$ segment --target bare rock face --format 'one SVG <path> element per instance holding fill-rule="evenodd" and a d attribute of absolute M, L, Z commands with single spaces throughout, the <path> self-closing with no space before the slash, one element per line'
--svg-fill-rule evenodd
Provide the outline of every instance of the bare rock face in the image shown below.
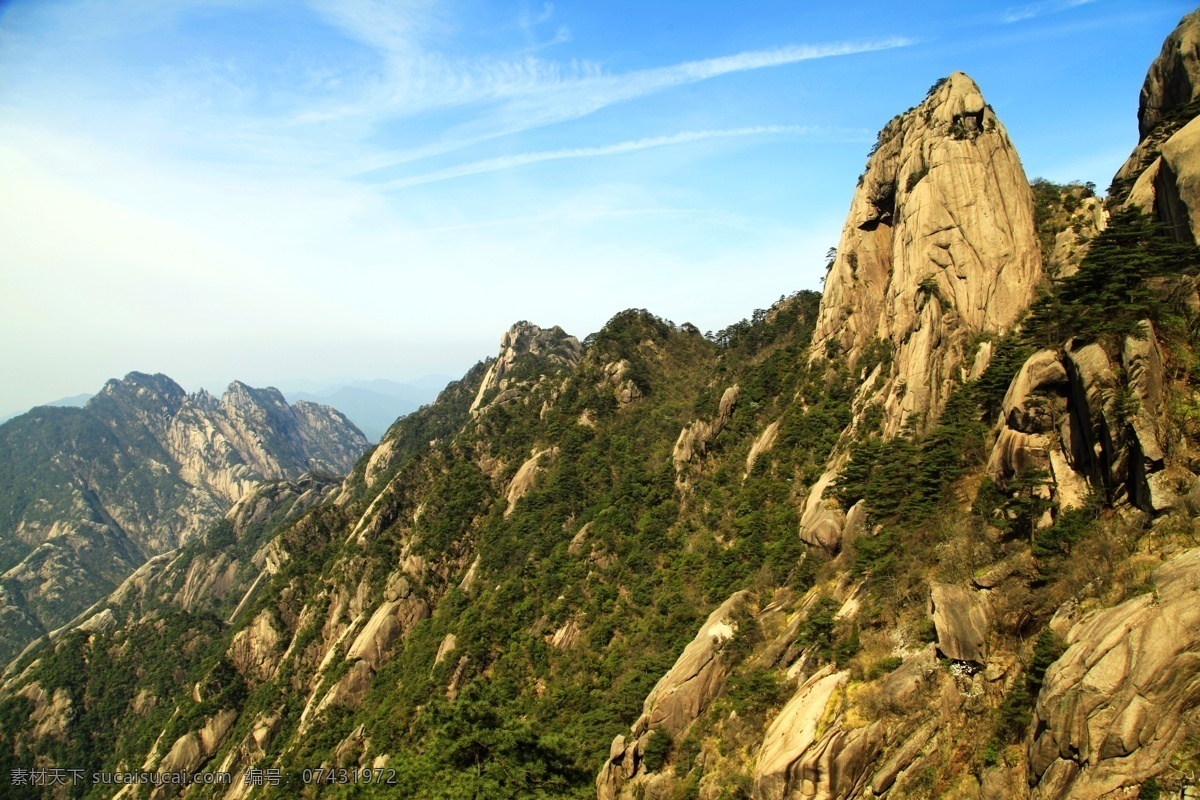
<path fill-rule="evenodd" d="M 1145 138 L 1170 112 L 1195 100 L 1200 96 L 1200 11 L 1194 11 L 1183 18 L 1175 29 L 1164 41 L 1160 54 L 1150 66 L 1141 91 L 1138 115 L 1140 138 Z"/>
<path fill-rule="evenodd" d="M 772 449 L 778 434 L 781 420 L 777 420 L 767 425 L 754 441 L 747 456 L 745 471 L 746 477 L 750 474 L 758 457 Z"/>
<path fill-rule="evenodd" d="M 674 738 L 688 729 L 702 714 L 723 689 L 728 672 L 728 665 L 721 653 L 721 645 L 737 632 L 734 616 L 746 600 L 747 591 L 737 592 L 711 613 L 693 640 L 686 647 L 671 669 L 660 679 L 645 699 L 642 714 L 634 724 L 629 737 L 619 735 L 613 741 L 609 757 L 596 780 L 599 800 L 613 800 L 619 796 L 623 784 L 645 769 L 639 761 L 646 742 L 654 729 L 662 729 Z"/>
<path fill-rule="evenodd" d="M 885 411 L 885 435 L 893 435 L 909 422 L 926 423 L 940 414 L 964 356 L 967 340 L 976 333 L 1001 333 L 1010 329 L 1030 302 L 1043 271 L 1033 220 L 1032 195 L 1012 142 L 971 78 L 956 72 L 936 86 L 919 106 L 891 121 L 884 129 L 856 192 L 827 282 L 809 357 L 815 361 L 841 354 L 854 365 L 874 339 L 890 343 L 894 352 L 893 363 L 876 394 Z"/>
<path fill-rule="evenodd" d="M 810 489 L 805 504 L 800 527 L 800 539 L 810 546 L 823 548 L 829 552 L 834 553 L 840 549 L 847 518 L 838 501 L 831 496 L 826 498 L 826 492 L 835 482 L 837 471 L 836 467 L 826 471 Z"/>
<path fill-rule="evenodd" d="M 676 473 L 676 485 L 682 489 L 688 485 L 691 471 L 695 468 L 695 458 L 704 454 L 711 443 L 727 425 L 732 416 L 740 395 L 740 387 L 736 383 L 724 391 L 720 400 L 716 416 L 710 421 L 700 420 L 692 423 L 682 430 L 673 448 L 673 461 Z"/>
<path fill-rule="evenodd" d="M 582 356 L 582 346 L 576 338 L 567 334 L 558 326 L 545 329 L 524 320 L 515 324 L 501 336 L 499 355 L 485 373 L 470 409 L 474 416 L 483 410 L 485 397 L 497 390 L 501 393 L 493 397 L 490 402 L 503 402 L 502 397 L 512 383 L 509 374 L 524 356 L 534 356 L 544 359 L 552 365 L 574 367 Z"/>
<path fill-rule="evenodd" d="M 535 485 L 537 475 L 540 470 L 539 463 L 544 457 L 553 458 L 558 452 L 557 448 L 551 448 L 547 450 L 533 450 L 530 458 L 525 461 L 511 480 L 506 491 L 507 508 L 504 513 L 506 517 L 512 513 L 518 501 Z"/>
<path fill-rule="evenodd" d="M 860 785 L 864 783 L 883 748 L 884 732 L 882 723 L 845 730 L 840 713 L 830 711 L 836 694 L 849 677 L 847 672 L 832 672 L 832 667 L 826 667 L 803 684 L 767 730 L 756 761 L 753 788 L 754 800 L 831 800 L 853 796 Z"/>
<path fill-rule="evenodd" d="M 1136 786 L 1167 769 L 1167 762 L 1187 734 L 1183 715 L 1200 704 L 1200 600 L 1195 587 L 1200 586 L 1200 548 L 1179 555 L 1157 569 L 1153 576 L 1154 592 L 1133 598 L 1117 606 L 1092 612 L 1072 626 L 1067 636 L 1068 650 L 1048 670 L 1035 709 L 1034 736 L 1028 741 L 1028 758 L 1036 797 L 1045 800 L 1106 797 L 1124 787 Z"/>
<path fill-rule="evenodd" d="M 409 594 L 402 598 L 386 601 L 379 606 L 351 645 L 347 653 L 347 660 L 362 659 L 374 671 L 383 663 L 392 645 L 397 639 L 406 634 L 421 620 L 429 616 L 429 608 L 426 602 Z"/>
<path fill-rule="evenodd" d="M 986 603 L 978 593 L 965 588 L 949 584 L 936 583 L 931 586 L 929 614 L 935 626 L 937 637 L 937 649 L 945 658 L 982 665 L 987 662 L 987 636 L 989 625 L 989 616 Z"/>
<path fill-rule="evenodd" d="M 1104 494 L 1111 501 L 1129 503 L 1148 512 L 1164 512 L 1189 490 L 1197 478 L 1185 469 L 1166 463 L 1162 426 L 1165 375 L 1163 357 L 1152 322 L 1143 320 L 1135 333 L 1125 339 L 1118 359 L 1097 343 L 1080 346 L 1070 342 L 1063 350 L 1047 349 L 1031 355 L 1013 380 L 1005 397 L 997 437 L 988 463 L 989 475 L 1001 485 L 1014 476 L 1032 470 L 1046 475 L 1038 493 L 1061 510 L 1082 507 L 1091 491 Z"/>
<path fill-rule="evenodd" d="M 1046 271 L 1053 277 L 1061 279 L 1076 273 L 1093 239 L 1107 228 L 1107 214 L 1102 200 L 1095 196 L 1083 198 L 1079 203 L 1079 208 L 1074 217 L 1078 222 L 1057 233 Z"/>
<path fill-rule="evenodd" d="M 1154 178 L 1155 198 L 1154 208 L 1160 218 L 1171 225 L 1180 240 L 1196 240 L 1200 232 L 1200 122 L 1194 119 L 1163 143 L 1158 170 Z"/>
<path fill-rule="evenodd" d="M 601 383 L 606 384 L 612 388 L 618 407 L 625 407 L 642 396 L 642 392 L 634 380 L 630 377 L 632 373 L 632 365 L 627 359 L 605 365 L 603 371 L 604 379 Z"/>
<path fill-rule="evenodd" d="M 1195 125 L 1195 104 L 1200 93 L 1200 10 L 1186 15 L 1165 41 L 1160 54 L 1150 66 L 1142 88 L 1139 106 L 1139 143 L 1114 178 L 1109 195 L 1128 206 L 1137 206 L 1171 224 L 1180 240 L 1195 239 L 1200 230 L 1200 157 L 1196 156 L 1200 126 Z"/>
<path fill-rule="evenodd" d="M 269 609 L 264 609 L 255 619 L 252 624 L 235 634 L 228 651 L 229 659 L 243 676 L 256 683 L 269 680 L 277 665 L 280 656 L 279 647 L 282 638 Z"/>

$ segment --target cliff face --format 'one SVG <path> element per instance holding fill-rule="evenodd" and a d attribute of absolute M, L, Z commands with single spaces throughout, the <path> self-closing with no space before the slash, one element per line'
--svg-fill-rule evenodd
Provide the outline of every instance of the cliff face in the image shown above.
<path fill-rule="evenodd" d="M 290 408 L 276 389 L 259 390 L 234 382 L 219 401 L 203 391 L 190 396 L 167 376 L 132 373 L 122 380 L 110 380 L 84 409 L 36 409 L 0 427 L 0 451 L 9 467 L 0 478 L 0 494 L 4 499 L 0 538 L 8 556 L 1 580 L 11 605 L 2 613 L 24 619 L 27 629 L 41 632 L 59 626 L 103 596 L 145 560 L 194 539 L 264 480 L 298 479 L 304 472 L 346 473 L 367 446 L 365 438 L 338 411 L 306 402 Z M 11 658 L 30 638 L 13 628 L 0 653 Z"/>
<path fill-rule="evenodd" d="M 1173 226 L 1179 238 L 1194 239 L 1200 230 L 1200 160 L 1196 154 L 1200 128 L 1194 121 L 1200 109 L 1200 15 L 1198 11 L 1185 16 L 1164 43 L 1161 53 L 1150 66 L 1141 91 L 1139 107 L 1139 143 L 1114 178 L 1109 192 L 1111 204 L 1138 207 L 1155 214 Z"/>
<path fill-rule="evenodd" d="M 854 197 L 826 284 L 811 352 L 814 360 L 844 357 L 854 366 L 876 339 L 894 352 L 890 367 L 872 383 L 873 402 L 883 405 L 885 435 L 892 436 L 909 423 L 922 427 L 941 413 L 972 336 L 1007 332 L 1032 300 L 1042 275 L 1029 186 L 1010 138 L 973 81 L 961 72 L 939 82 L 921 104 L 894 119 L 883 129 Z"/>

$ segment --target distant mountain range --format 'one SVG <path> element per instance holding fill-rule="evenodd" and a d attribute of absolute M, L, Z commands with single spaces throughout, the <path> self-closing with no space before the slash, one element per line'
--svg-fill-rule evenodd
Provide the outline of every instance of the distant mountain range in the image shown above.
<path fill-rule="evenodd" d="M 309 472 L 328 477 L 347 473 L 369 445 L 363 435 L 336 409 L 302 400 L 288 404 L 276 388 L 256 389 L 235 380 L 219 398 L 201 390 L 190 395 L 166 375 L 131 374 L 109 382 L 81 408 L 38 407 L 0 426 L 0 659 L 11 658 L 32 639 L 61 625 L 110 592 L 146 560 L 196 539 L 241 499 L 267 481 L 298 481 Z"/>
<path fill-rule="evenodd" d="M 372 443 L 377 443 L 396 420 L 432 402 L 452 378 L 439 375 L 427 375 L 406 384 L 385 379 L 371 379 L 343 378 L 327 381 L 286 381 L 278 386 L 290 404 L 302 400 L 334 407 L 352 421 Z M 78 394 L 38 405 L 54 407 L 82 407 L 94 396 L 90 394 Z M 26 412 L 19 411 L 0 418 L 0 425 Z"/>
<path fill-rule="evenodd" d="M 280 387 L 289 402 L 305 400 L 331 406 L 342 412 L 374 443 L 378 442 L 397 419 L 433 402 L 441 389 L 449 382 L 450 378 L 439 376 L 428 376 L 410 384 L 396 382 L 384 379 L 364 380 L 351 379 L 344 382 L 323 385 L 297 384 L 289 388 Z"/>

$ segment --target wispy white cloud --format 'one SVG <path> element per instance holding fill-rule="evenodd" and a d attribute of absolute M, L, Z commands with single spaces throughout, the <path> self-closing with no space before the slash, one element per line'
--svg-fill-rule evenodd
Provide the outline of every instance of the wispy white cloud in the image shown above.
<path fill-rule="evenodd" d="M 448 131 L 442 141 L 385 156 L 362 168 L 364 173 L 462 149 L 501 136 L 581 118 L 605 108 L 689 84 L 740 72 L 783 66 L 809 60 L 851 55 L 913 45 L 918 40 L 897 36 L 879 40 L 791 46 L 747 52 L 620 74 L 606 74 L 594 65 L 572 64 L 568 69 L 547 69 L 545 63 L 529 58 L 523 67 L 493 62 L 474 78 L 466 77 L 453 83 L 463 89 L 457 96 L 452 92 L 440 93 L 430 102 L 459 103 L 504 100 L 500 105 Z"/>
<path fill-rule="evenodd" d="M 1007 8 L 1002 18 L 1004 23 L 1009 24 L 1049 14 L 1067 10 L 1091 3 L 1095 0 L 1043 0 L 1045 1 Z"/>
<path fill-rule="evenodd" d="M 691 131 L 664 136 L 649 137 L 600 146 L 550 150 L 508 155 L 471 162 L 419 175 L 386 182 L 379 185 L 386 189 L 396 189 L 519 167 L 542 162 L 568 159 L 591 158 L 625 154 L 643 150 L 692 143 L 712 139 L 781 134 L 803 134 L 826 131 L 825 129 L 808 126 L 773 125 L 717 130 Z"/>

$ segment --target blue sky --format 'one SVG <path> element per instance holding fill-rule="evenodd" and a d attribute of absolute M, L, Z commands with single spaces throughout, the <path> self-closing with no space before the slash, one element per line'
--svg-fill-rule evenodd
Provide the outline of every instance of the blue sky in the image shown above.
<path fill-rule="evenodd" d="M 716 330 L 797 289 L 819 287 L 824 251 L 835 242 L 875 131 L 953 69 L 970 73 L 1007 127 L 1030 177 L 1091 180 L 1103 188 L 1136 141 L 1137 91 L 1165 36 L 1192 5 L 1164 0 L 1043 0 L 1029 3 L 589 2 L 161 0 L 31 1 L 0 4 L 0 339 L 0 412 L 98 388 L 105 378 L 135 370 L 167 372 L 188 387 L 219 388 L 235 377 L 255 384 L 346 375 L 405 379 L 432 372 L 455 375 L 495 350 L 500 333 L 517 319 L 560 325 L 582 338 L 623 308 L 644 307 L 678 322 Z"/>

